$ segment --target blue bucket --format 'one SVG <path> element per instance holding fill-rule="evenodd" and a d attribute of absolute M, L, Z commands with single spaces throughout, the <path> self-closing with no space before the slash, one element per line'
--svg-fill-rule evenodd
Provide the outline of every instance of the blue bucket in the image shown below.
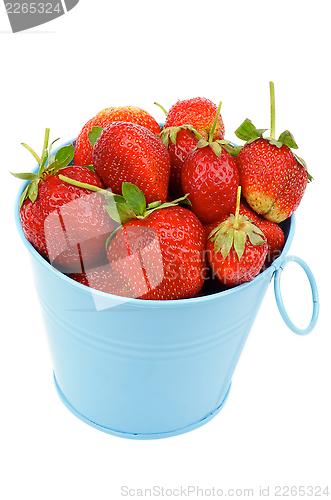
<path fill-rule="evenodd" d="M 185 433 L 205 424 L 221 410 L 227 398 L 235 368 L 268 286 L 274 277 L 276 302 L 287 325 L 297 334 L 308 334 L 316 324 L 319 306 L 316 284 L 310 269 L 300 258 L 287 256 L 295 232 L 295 215 L 282 223 L 286 241 L 281 255 L 265 270 L 250 282 L 227 290 L 189 299 L 163 301 L 132 299 L 108 294 L 92 289 L 73 280 L 50 265 L 24 237 L 19 216 L 19 198 L 28 183 L 24 183 L 17 196 L 15 210 L 17 229 L 31 257 L 35 284 L 41 307 L 53 363 L 55 385 L 60 398 L 70 411 L 83 421 L 100 430 L 116 436 L 134 439 L 158 439 Z M 312 287 L 313 313 L 309 326 L 304 329 L 297 328 L 288 317 L 280 294 L 280 279 L 283 268 L 289 260 L 295 260 L 305 271 Z"/>

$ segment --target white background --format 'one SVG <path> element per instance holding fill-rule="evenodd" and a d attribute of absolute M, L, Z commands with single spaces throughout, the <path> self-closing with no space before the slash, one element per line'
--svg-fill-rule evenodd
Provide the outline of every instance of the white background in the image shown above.
<path fill-rule="evenodd" d="M 128 1 L 83 0 L 67 15 L 35 29 L 13 35 L 2 3 L 0 9 L 1 91 L 0 95 L 1 187 L 1 276 L 2 288 L 0 370 L 2 409 L 0 415 L 0 452 L 2 456 L 0 495 L 7 500 L 27 498 L 57 500 L 120 499 L 123 485 L 134 489 L 161 486 L 168 488 L 193 485 L 203 488 L 253 488 L 258 498 L 260 487 L 270 486 L 270 498 L 274 496 L 275 486 L 328 486 L 331 494 L 330 309 L 329 187 L 331 180 L 329 133 L 330 107 L 330 7 L 328 1 L 213 1 Z M 81 422 L 62 405 L 53 387 L 52 364 L 42 324 L 27 253 L 17 234 L 13 218 L 14 200 L 20 181 L 11 177 L 8 171 L 28 171 L 34 166 L 34 160 L 20 144 L 24 141 L 40 152 L 45 127 L 50 127 L 52 138 L 72 139 L 89 118 L 105 107 L 120 105 L 137 105 L 152 113 L 157 120 L 163 121 L 162 111 L 153 104 L 157 100 L 167 109 L 178 99 L 204 95 L 217 103 L 221 99 L 227 139 L 235 140 L 234 131 L 247 116 L 261 129 L 269 126 L 269 79 L 276 83 L 276 127 L 278 134 L 287 128 L 293 133 L 314 180 L 309 186 L 298 210 L 296 232 L 290 252 L 303 258 L 314 272 L 319 288 L 321 308 L 319 321 L 314 331 L 306 337 L 295 336 L 284 324 L 278 312 L 271 284 L 268 290 L 234 375 L 230 398 L 219 415 L 200 429 L 177 437 L 155 441 L 131 441 L 104 434 Z M 306 326 L 311 316 L 311 296 L 308 282 L 302 270 L 289 264 L 283 274 L 284 298 L 291 316 L 299 326 Z"/>

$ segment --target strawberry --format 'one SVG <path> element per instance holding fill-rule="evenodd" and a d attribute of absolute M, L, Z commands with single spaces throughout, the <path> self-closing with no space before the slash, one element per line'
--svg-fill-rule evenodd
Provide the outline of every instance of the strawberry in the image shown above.
<path fill-rule="evenodd" d="M 251 208 L 272 222 L 281 222 L 290 216 L 299 206 L 308 182 L 313 179 L 308 173 L 304 161 L 292 152 L 291 148 L 297 149 L 298 147 L 291 133 L 287 130 L 282 133 L 276 141 L 275 136 L 275 111 L 274 88 L 273 82 L 270 82 L 271 110 L 271 132 L 270 137 L 264 139 L 263 134 L 267 129 L 256 129 L 250 120 L 246 119 L 235 132 L 238 138 L 246 141 L 245 145 L 241 147 L 237 159 L 237 163 L 243 195 Z"/>
<path fill-rule="evenodd" d="M 268 250 L 268 245 L 262 231 L 245 216 L 239 214 L 240 204 L 241 187 L 239 185 L 237 195 L 236 211 L 234 215 L 214 223 L 209 234 L 206 247 L 207 257 L 212 270 L 218 279 L 224 284 L 231 287 L 250 281 L 259 273 L 264 263 Z"/>
<path fill-rule="evenodd" d="M 52 143 L 48 149 L 49 129 L 46 129 L 43 151 L 40 159 L 30 147 L 23 144 L 33 155 L 39 163 L 39 174 L 30 173 L 18 174 L 12 174 L 19 178 L 31 181 L 23 193 L 20 202 L 20 215 L 23 232 L 28 240 L 42 256 L 49 260 L 58 269 L 68 271 L 90 266 L 97 262 L 104 256 L 106 239 L 116 226 L 114 222 L 110 220 L 104 208 L 104 199 L 98 194 L 91 194 L 90 190 L 77 186 L 82 183 L 88 183 L 102 189 L 103 186 L 96 173 L 85 167 L 73 166 L 67 166 L 73 158 L 74 149 L 72 145 L 60 148 L 54 156 L 50 155 Z M 60 178 L 64 175 L 74 179 L 78 185 L 74 186 L 68 184 Z"/>
<path fill-rule="evenodd" d="M 164 203 L 167 196 L 170 172 L 170 162 L 168 150 L 159 138 L 151 131 L 140 125 L 127 122 L 112 122 L 104 129 L 96 140 L 93 152 L 93 163 L 95 171 L 99 176 L 107 188 L 111 188 L 114 193 L 120 194 L 123 182 L 135 183 L 143 191 L 148 203 L 159 200 Z"/>
<path fill-rule="evenodd" d="M 168 111 L 165 123 L 165 128 L 183 125 L 191 125 L 196 128 L 201 135 L 207 140 L 210 135 L 210 131 L 212 128 L 214 123 L 214 119 L 217 112 L 217 107 L 213 102 L 205 98 L 198 97 L 176 102 Z M 224 138 L 224 124 L 221 116 L 219 115 L 214 131 L 214 139 L 216 140 Z"/>
<path fill-rule="evenodd" d="M 232 150 L 229 141 L 221 140 L 214 141 L 213 135 L 218 119 L 221 103 L 220 103 L 208 141 L 204 139 L 200 140 L 193 151 L 187 155 L 182 167 L 181 178 L 184 193 L 189 193 L 189 199 L 192 204 L 192 210 L 199 218 L 204 223 L 212 222 L 228 215 L 235 210 L 237 189 L 239 184 L 239 176 L 235 161 L 226 149 Z"/>
<path fill-rule="evenodd" d="M 202 137 L 194 127 L 189 125 L 180 125 L 182 126 L 164 128 L 161 132 L 160 137 L 163 142 L 168 149 L 170 158 L 171 168 L 169 186 L 170 192 L 176 197 L 180 197 L 184 195 L 181 180 L 181 173 L 183 164 L 186 157 L 196 146 L 198 142 Z"/>
<path fill-rule="evenodd" d="M 180 201 L 185 202 L 185 197 L 173 202 L 162 204 L 158 202 L 151 203 L 146 208 L 146 200 L 141 190 L 132 184 L 128 183 L 122 183 L 123 196 L 115 195 L 116 209 L 113 205 L 109 205 L 109 214 L 124 225 L 109 239 L 107 254 L 111 269 L 121 278 L 124 285 L 130 291 L 130 295 L 137 298 L 161 300 L 186 298 L 191 297 L 200 291 L 204 283 L 205 271 L 205 258 L 204 254 L 205 236 L 201 222 L 191 211 L 177 205 Z"/>
<path fill-rule="evenodd" d="M 125 106 L 121 107 L 114 107 L 106 108 L 98 113 L 85 124 L 78 136 L 76 142 L 74 158 L 74 165 L 92 165 L 92 159 L 93 147 L 89 140 L 89 134 L 92 130 L 92 127 L 99 127 L 104 128 L 110 123 L 116 121 L 123 121 L 135 123 L 144 126 L 156 134 L 160 134 L 160 127 L 153 117 L 146 111 L 138 107 L 130 106 Z"/>
<path fill-rule="evenodd" d="M 91 269 L 81 273 L 75 273 L 69 274 L 69 277 L 78 282 L 84 285 L 97 290 L 107 293 L 120 296 L 126 297 L 130 297 L 129 290 L 123 285 L 122 281 L 116 273 L 110 268 L 109 263 L 104 265 Z"/>
<path fill-rule="evenodd" d="M 260 216 L 250 208 L 246 201 L 242 197 L 241 201 L 239 214 L 246 215 L 249 219 L 261 229 L 267 241 L 268 245 L 268 253 L 266 258 L 265 265 L 266 266 L 270 265 L 276 258 L 280 256 L 284 245 L 284 233 L 280 226 L 273 222 L 266 220 L 264 217 Z"/>

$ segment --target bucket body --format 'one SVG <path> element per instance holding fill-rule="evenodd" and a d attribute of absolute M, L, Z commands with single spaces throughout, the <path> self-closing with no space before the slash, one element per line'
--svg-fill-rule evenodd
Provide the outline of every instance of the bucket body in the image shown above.
<path fill-rule="evenodd" d="M 273 268 L 267 270 L 252 282 L 232 290 L 204 297 L 179 301 L 144 301 L 137 299 L 126 300 L 94 291 L 71 280 L 32 254 L 32 263 L 36 285 L 47 333 L 57 385 L 67 400 L 76 411 L 90 421 L 100 426 L 120 433 L 150 435 L 174 432 L 198 423 L 220 407 L 228 391 L 234 370 L 252 325 L 272 276 Z"/>
<path fill-rule="evenodd" d="M 36 288 L 40 302 L 53 363 L 56 387 L 63 402 L 75 415 L 91 425 L 111 434 L 136 439 L 149 439 L 166 437 L 186 432 L 206 423 L 220 410 L 227 396 L 234 371 L 248 335 L 275 270 L 286 256 L 294 234 L 294 216 L 283 223 L 286 243 L 282 253 L 276 260 L 277 266 L 272 265 L 250 282 L 224 291 L 190 299 L 162 301 L 131 299 L 108 294 L 86 287 L 53 268 L 32 246 L 25 238 L 21 227 L 17 200 L 15 209 L 17 228 L 30 254 Z"/>

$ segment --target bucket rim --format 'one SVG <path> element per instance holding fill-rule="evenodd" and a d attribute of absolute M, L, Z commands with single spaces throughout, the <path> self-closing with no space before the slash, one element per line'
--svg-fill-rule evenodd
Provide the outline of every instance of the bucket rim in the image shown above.
<path fill-rule="evenodd" d="M 290 223 L 288 235 L 280 256 L 275 259 L 270 266 L 250 281 L 219 292 L 201 296 L 181 299 L 159 300 L 152 299 L 150 300 L 135 298 L 131 298 L 119 296 L 97 290 L 82 284 L 74 280 L 54 267 L 43 257 L 38 252 L 26 238 L 23 232 L 19 211 L 19 201 L 22 193 L 30 181 L 25 181 L 21 183 L 15 199 L 15 221 L 18 232 L 22 240 L 32 257 L 37 260 L 40 264 L 57 277 L 63 280 L 71 286 L 89 295 L 105 300 L 116 301 L 119 305 L 123 304 L 149 308 L 162 307 L 179 307 L 192 306 L 209 301 L 217 300 L 221 297 L 233 294 L 240 290 L 241 291 L 253 286 L 257 282 L 266 279 L 270 282 L 274 274 L 285 258 L 292 243 L 295 229 L 295 216 L 294 212 L 288 219 Z M 53 154 L 62 147 L 70 144 L 76 140 L 76 138 L 67 141 L 54 150 Z M 35 173 L 39 170 L 37 164 L 31 171 Z"/>

